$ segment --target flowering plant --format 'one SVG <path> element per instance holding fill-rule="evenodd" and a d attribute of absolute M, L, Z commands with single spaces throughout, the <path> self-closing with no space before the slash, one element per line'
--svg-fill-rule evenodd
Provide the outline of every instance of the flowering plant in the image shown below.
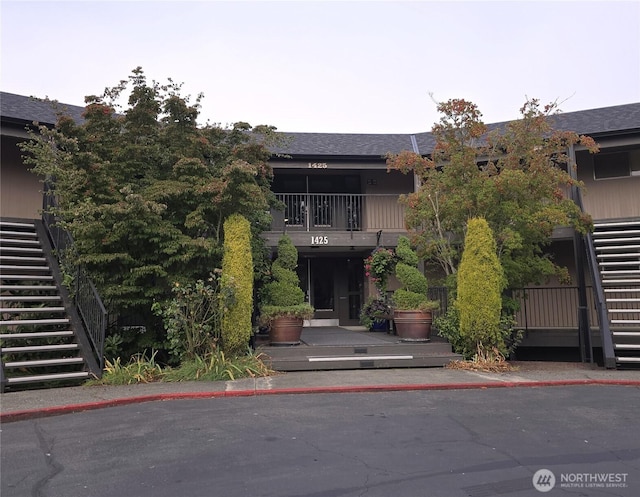
<path fill-rule="evenodd" d="M 371 278 L 381 296 L 385 296 L 388 277 L 393 271 L 396 263 L 396 257 L 393 250 L 380 247 L 377 247 L 370 256 L 365 259 L 364 263 L 366 276 Z"/>
<path fill-rule="evenodd" d="M 360 315 L 360 323 L 370 330 L 374 323 L 381 323 L 388 319 L 392 313 L 392 309 L 387 299 L 381 298 L 377 298 L 371 297 L 362 309 Z"/>

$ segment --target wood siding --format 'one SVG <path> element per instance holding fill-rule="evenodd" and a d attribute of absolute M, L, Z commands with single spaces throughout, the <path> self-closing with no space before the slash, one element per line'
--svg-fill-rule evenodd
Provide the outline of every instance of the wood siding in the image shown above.
<path fill-rule="evenodd" d="M 42 206 L 42 186 L 37 176 L 28 171 L 27 167 L 22 163 L 20 151 L 17 147 L 17 143 L 22 140 L 11 137 L 3 136 L 0 160 L 0 216 L 7 218 L 26 218 L 35 219 L 40 217 L 40 210 Z"/>
<path fill-rule="evenodd" d="M 640 176 L 630 176 L 618 178 L 603 179 L 595 180 L 594 175 L 594 157 L 586 152 L 579 152 L 575 155 L 578 163 L 578 179 L 584 182 L 585 188 L 583 195 L 584 210 L 589 213 L 594 220 L 633 218 L 640 218 Z"/>

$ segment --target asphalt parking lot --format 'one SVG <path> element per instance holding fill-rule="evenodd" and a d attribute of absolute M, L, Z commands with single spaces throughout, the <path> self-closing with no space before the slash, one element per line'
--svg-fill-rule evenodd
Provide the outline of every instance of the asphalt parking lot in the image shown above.
<path fill-rule="evenodd" d="M 584 384 L 562 385 L 519 388 L 374 390 L 306 395 L 294 393 L 232 397 L 192 398 L 138 402 L 53 416 L 28 418 L 2 424 L 2 497 L 33 495 L 71 497 L 133 495 L 141 497 L 188 496 L 411 496 L 475 497 L 499 495 L 532 496 L 541 495 L 640 496 L 640 433 L 637 420 L 640 409 L 639 387 L 631 385 Z"/>

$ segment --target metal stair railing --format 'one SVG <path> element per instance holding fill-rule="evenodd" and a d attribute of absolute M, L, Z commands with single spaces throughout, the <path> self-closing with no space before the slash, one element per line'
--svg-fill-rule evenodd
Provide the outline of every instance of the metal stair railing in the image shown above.
<path fill-rule="evenodd" d="M 616 358 L 606 301 L 602 284 L 601 274 L 599 268 L 592 235 L 590 232 L 583 236 L 587 258 L 594 294 L 594 302 L 598 318 L 601 340 L 604 366 L 609 369 L 616 369 Z M 581 191 L 577 188 L 574 200 L 584 213 Z"/>
<path fill-rule="evenodd" d="M 71 255 L 74 250 L 74 242 L 70 233 L 58 225 L 56 217 L 52 210 L 58 205 L 50 183 L 45 183 L 43 201 L 43 210 L 42 221 L 51 241 L 56 256 L 65 275 L 70 275 L 73 279 L 73 287 L 68 289 L 74 305 L 79 315 L 92 348 L 95 359 L 102 371 L 104 367 L 104 346 L 107 324 L 108 314 L 96 288 L 84 268 L 73 261 Z"/>
<path fill-rule="evenodd" d="M 595 303 L 600 329 L 604 364 L 606 368 L 612 369 L 616 369 L 616 359 L 606 302 L 594 246 L 592 234 L 588 233 L 585 237 L 585 246 L 587 253 L 588 264 L 591 274 L 593 285 Z"/>

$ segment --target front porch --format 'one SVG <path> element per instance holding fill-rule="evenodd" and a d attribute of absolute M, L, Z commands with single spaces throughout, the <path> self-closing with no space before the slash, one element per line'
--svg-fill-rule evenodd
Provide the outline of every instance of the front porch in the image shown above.
<path fill-rule="evenodd" d="M 417 343 L 401 342 L 397 336 L 384 332 L 368 332 L 364 327 L 311 326 L 303 328 L 300 346 L 270 346 L 266 335 L 257 335 L 256 350 L 267 357 L 266 362 L 276 371 L 294 371 L 364 369 L 415 368 L 442 367 L 454 360 L 462 359 L 461 355 L 452 353 L 451 346 L 446 340 L 432 335 L 431 341 L 426 343 Z"/>

